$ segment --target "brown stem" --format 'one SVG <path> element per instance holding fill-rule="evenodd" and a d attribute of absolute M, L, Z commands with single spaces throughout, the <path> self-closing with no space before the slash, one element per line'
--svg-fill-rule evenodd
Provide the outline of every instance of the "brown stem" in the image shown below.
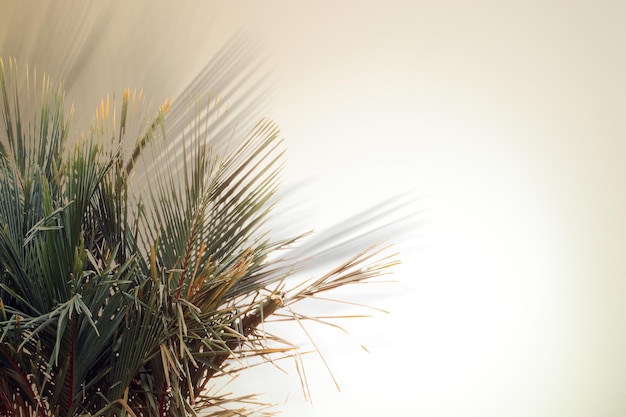
<path fill-rule="evenodd" d="M 284 304 L 281 296 L 273 294 L 269 298 L 262 302 L 258 309 L 252 313 L 244 317 L 241 322 L 242 334 L 245 338 L 249 335 L 265 320 Z M 214 362 L 214 367 L 208 370 L 205 381 L 205 383 L 215 375 L 220 370 L 223 363 L 231 356 L 230 352 L 234 350 L 241 342 L 241 337 L 232 336 L 226 340 L 226 353 L 216 356 Z"/>

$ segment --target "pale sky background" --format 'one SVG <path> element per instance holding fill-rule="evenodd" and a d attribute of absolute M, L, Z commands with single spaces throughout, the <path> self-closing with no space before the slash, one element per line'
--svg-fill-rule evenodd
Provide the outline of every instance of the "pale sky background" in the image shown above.
<path fill-rule="evenodd" d="M 287 141 L 286 186 L 310 179 L 304 191 L 290 196 L 306 202 L 300 206 L 305 227 L 322 227 L 400 193 L 410 193 L 421 213 L 418 227 L 397 238 L 403 264 L 394 276 L 400 283 L 361 289 L 353 296 L 392 313 L 343 323 L 351 335 L 324 331 L 317 339 L 343 391 L 338 394 L 327 372 L 313 356 L 307 362 L 314 404 L 303 402 L 296 373 L 286 376 L 267 368 L 235 388 L 268 392 L 264 398 L 280 403 L 285 416 L 481 416 L 626 416 L 626 201 L 623 183 L 626 178 L 626 3 L 618 1 L 391 1 L 328 2 L 260 1 L 112 2 L 110 6 L 84 2 L 4 1 L 0 6 L 0 55 L 15 56 L 59 78 L 71 77 L 68 95 L 79 107 L 94 108 L 100 97 L 128 86 L 141 88 L 158 103 L 179 94 L 220 46 L 243 29 L 257 39 L 271 86 L 267 105 L 260 113 L 277 121 Z M 73 4 L 77 11 L 68 15 L 57 4 Z M 83 63 L 79 74 L 66 64 L 74 60 Z M 80 52 L 73 46 L 82 42 L 97 46 Z"/>

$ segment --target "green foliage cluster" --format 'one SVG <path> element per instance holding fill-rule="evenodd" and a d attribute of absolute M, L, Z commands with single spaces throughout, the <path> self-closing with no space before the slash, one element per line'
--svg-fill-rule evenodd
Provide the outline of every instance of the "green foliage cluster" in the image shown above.
<path fill-rule="evenodd" d="M 267 333 L 261 324 L 274 315 L 300 320 L 290 306 L 321 292 L 376 277 L 396 261 L 366 250 L 321 277 L 290 289 L 284 280 L 298 268 L 298 261 L 279 254 L 302 236 L 274 242 L 264 227 L 278 183 L 281 164 L 279 131 L 272 122 L 260 121 L 242 140 L 233 140 L 219 155 L 211 145 L 209 110 L 192 113 L 174 152 L 165 132 L 169 104 L 163 104 L 152 118 L 143 117 L 141 96 L 126 90 L 119 107 L 105 100 L 97 111 L 91 129 L 79 138 L 72 137 L 62 89 L 31 73 L 20 79 L 14 61 L 7 67 L 0 61 L 0 111 L 3 124 L 0 141 L 0 414 L 6 416 L 189 416 L 200 412 L 215 416 L 248 415 L 247 397 L 232 398 L 219 395 L 210 382 L 229 371 L 228 362 L 244 355 L 267 359 L 292 353 L 296 347 Z"/>

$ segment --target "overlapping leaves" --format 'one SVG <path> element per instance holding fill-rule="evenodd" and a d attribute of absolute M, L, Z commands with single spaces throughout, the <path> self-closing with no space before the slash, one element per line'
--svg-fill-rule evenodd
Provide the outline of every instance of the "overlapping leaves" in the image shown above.
<path fill-rule="evenodd" d="M 0 414 L 5 415 L 85 415 L 188 416 L 202 410 L 218 415 L 246 415 L 246 407 L 228 411 L 225 404 L 229 399 L 245 403 L 249 398 L 226 398 L 211 391 L 209 381 L 227 372 L 226 363 L 242 354 L 268 357 L 289 353 L 294 347 L 286 343 L 272 345 L 260 325 L 277 311 L 289 315 L 293 304 L 317 293 L 377 276 L 394 261 L 387 258 L 364 267 L 374 255 L 366 251 L 320 278 L 298 288 L 288 289 L 284 280 L 296 267 L 296 260 L 274 255 L 298 240 L 273 241 L 263 226 L 272 207 L 282 160 L 277 126 L 263 119 L 240 140 L 236 130 L 232 139 L 222 138 L 224 152 L 215 153 L 208 130 L 220 116 L 219 109 L 204 103 L 193 113 L 187 126 L 175 136 L 165 134 L 169 104 L 162 105 L 151 118 L 143 118 L 141 96 L 126 90 L 118 107 L 107 98 L 98 109 L 91 131 L 69 144 L 69 117 L 65 116 L 62 90 L 27 73 L 25 80 L 18 77 L 14 61 L 7 70 L 0 60 L 0 89 L 4 130 L 0 139 L 0 308 Z"/>

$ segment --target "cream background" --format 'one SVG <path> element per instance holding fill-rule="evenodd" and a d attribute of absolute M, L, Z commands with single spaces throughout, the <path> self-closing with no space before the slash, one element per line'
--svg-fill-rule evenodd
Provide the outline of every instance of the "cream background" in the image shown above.
<path fill-rule="evenodd" d="M 289 148 L 285 185 L 312 178 L 314 182 L 296 197 L 305 200 L 306 226 L 323 226 L 400 192 L 411 191 L 422 210 L 421 226 L 398 239 L 404 263 L 395 276 L 401 283 L 377 288 L 382 296 L 367 301 L 392 313 L 346 323 L 350 336 L 325 332 L 319 341 L 343 390 L 338 395 L 328 375 L 313 358 L 308 366 L 315 405 L 303 403 L 295 375 L 285 377 L 270 369 L 240 388 L 267 391 L 267 399 L 283 403 L 284 416 L 613 416 L 626 414 L 625 262 L 625 176 L 626 6 L 623 2 L 525 1 L 391 1 L 381 2 L 200 2 L 113 2 L 108 5 L 83 2 L 2 2 L 0 17 L 0 54 L 16 56 L 49 72 L 54 77 L 72 79 L 68 94 L 79 107 L 93 109 L 101 96 L 126 86 L 141 87 L 156 103 L 181 91 L 218 47 L 243 28 L 259 40 L 272 86 L 265 113 L 280 123 Z M 89 37 L 96 48 L 79 52 L 75 46 Z M 80 73 L 67 66 L 74 59 L 82 60 Z M 368 355 L 358 347 L 362 342 L 371 350 Z"/>

